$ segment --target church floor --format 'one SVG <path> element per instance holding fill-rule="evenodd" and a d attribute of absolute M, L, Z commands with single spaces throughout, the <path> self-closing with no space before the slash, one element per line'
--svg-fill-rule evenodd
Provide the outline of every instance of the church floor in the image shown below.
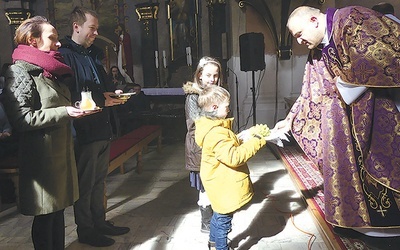
<path fill-rule="evenodd" d="M 188 173 L 184 168 L 184 143 L 180 141 L 163 145 L 162 153 L 158 154 L 152 145 L 143 157 L 143 173 L 139 175 L 134 171 L 135 159 L 130 159 L 125 167 L 127 173 L 121 174 L 117 171 L 107 177 L 108 210 L 107 219 L 112 221 L 117 225 L 129 226 L 132 230 L 126 235 L 113 237 L 116 241 L 115 245 L 102 249 L 175 250 L 200 250 L 207 249 L 208 235 L 200 232 L 200 214 L 197 204 L 197 193 L 194 189 L 189 187 Z M 293 249 L 302 250 L 311 249 L 315 250 L 328 249 L 316 227 L 310 214 L 280 160 L 276 160 L 266 146 L 254 157 L 248 163 L 251 173 L 251 177 L 255 186 L 256 194 L 250 205 L 234 215 L 232 231 L 229 235 L 232 247 L 239 249 L 261 250 L 266 249 Z M 33 249 L 31 242 L 30 233 L 32 218 L 20 215 L 14 206 L 0 213 L 0 249 L 4 250 L 27 249 Z M 66 228 L 66 249 L 72 250 L 89 249 L 97 249 L 78 242 L 72 208 L 67 208 L 65 212 Z M 310 240 L 311 234 L 314 238 Z"/>

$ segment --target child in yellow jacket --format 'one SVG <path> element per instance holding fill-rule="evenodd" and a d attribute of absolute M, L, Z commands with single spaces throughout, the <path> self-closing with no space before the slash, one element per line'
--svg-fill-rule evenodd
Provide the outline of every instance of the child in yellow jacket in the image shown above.
<path fill-rule="evenodd" d="M 253 196 L 253 189 L 249 174 L 249 170 L 246 162 L 261 148 L 266 144 L 266 140 L 261 136 L 256 134 L 243 143 L 232 130 L 232 126 L 233 118 L 226 118 L 229 112 L 230 94 L 226 89 L 213 85 L 205 88 L 200 94 L 198 99 L 198 103 L 202 111 L 200 118 L 195 121 L 196 125 L 195 138 L 196 143 L 202 148 L 202 154 L 200 172 L 200 176 L 214 212 L 210 224 L 209 247 L 211 249 L 223 250 L 228 249 L 227 235 L 231 228 L 231 224 L 234 212 L 249 202 Z"/>

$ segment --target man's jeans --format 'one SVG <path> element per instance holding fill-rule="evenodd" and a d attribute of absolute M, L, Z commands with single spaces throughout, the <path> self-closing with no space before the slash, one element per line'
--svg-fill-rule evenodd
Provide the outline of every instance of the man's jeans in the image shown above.
<path fill-rule="evenodd" d="M 227 250 L 228 248 L 227 239 L 228 232 L 230 231 L 232 223 L 233 213 L 229 214 L 220 214 L 214 211 L 210 224 L 210 236 L 209 241 L 211 242 L 215 242 L 215 246 L 217 250 Z"/>

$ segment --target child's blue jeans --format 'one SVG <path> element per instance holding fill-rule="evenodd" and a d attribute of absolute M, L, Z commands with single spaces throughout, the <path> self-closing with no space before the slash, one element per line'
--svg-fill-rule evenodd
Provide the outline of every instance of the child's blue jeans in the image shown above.
<path fill-rule="evenodd" d="M 227 242 L 228 237 L 227 236 L 231 228 L 232 223 L 233 213 L 229 214 L 220 214 L 214 211 L 210 224 L 210 236 L 209 241 L 211 242 L 215 242 L 215 246 L 217 250 L 227 250 L 228 248 L 228 240 Z"/>

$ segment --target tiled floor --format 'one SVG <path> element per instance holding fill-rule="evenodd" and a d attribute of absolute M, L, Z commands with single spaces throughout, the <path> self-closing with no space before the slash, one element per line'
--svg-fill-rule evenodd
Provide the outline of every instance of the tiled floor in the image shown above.
<path fill-rule="evenodd" d="M 182 142 L 176 142 L 164 146 L 161 153 L 157 154 L 154 147 L 150 147 L 148 153 L 143 156 L 143 173 L 139 175 L 134 170 L 135 159 L 132 158 L 126 166 L 128 172 L 122 175 L 117 172 L 109 176 L 107 180 L 108 206 L 107 218 L 117 224 L 131 227 L 131 231 L 126 235 L 115 237 L 116 242 L 113 246 L 103 249 L 174 250 L 200 250 L 207 249 L 208 236 L 200 232 L 200 213 L 197 206 L 197 192 L 188 185 L 188 173 L 184 168 L 184 146 Z M 235 215 L 233 221 L 233 227 L 229 237 L 232 241 L 231 245 L 237 249 L 250 249 L 255 250 L 270 249 L 314 249 L 328 249 L 313 222 L 312 218 L 295 188 L 282 163 L 273 156 L 268 148 L 264 148 L 248 162 L 251 172 L 251 177 L 255 186 L 256 194 L 250 205 Z M 14 207 L 0 213 L 0 250 L 33 249 L 30 237 L 30 229 L 32 218 L 20 215 Z M 66 223 L 66 249 L 75 250 L 96 248 L 78 243 L 72 209 L 68 208 L 65 213 Z M 309 248 L 310 235 L 315 235 L 315 239 Z"/>

